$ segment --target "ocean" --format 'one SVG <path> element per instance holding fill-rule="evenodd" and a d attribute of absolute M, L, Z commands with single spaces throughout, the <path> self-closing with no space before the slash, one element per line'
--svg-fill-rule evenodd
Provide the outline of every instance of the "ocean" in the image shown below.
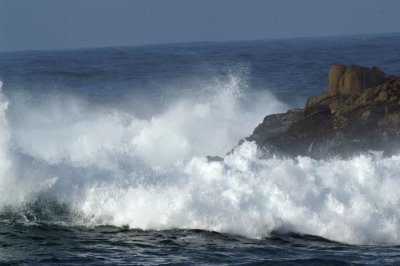
<path fill-rule="evenodd" d="M 400 34 L 369 35 L 226 42 L 209 42 L 70 50 L 10 52 L 0 55 L 0 264 L 19 265 L 96 265 L 100 264 L 179 265 L 400 265 L 400 154 L 384 158 L 379 152 L 360 155 L 347 159 L 336 158 L 316 160 L 307 157 L 263 159 L 254 142 L 244 142 L 233 152 L 226 155 L 242 138 L 249 136 L 266 115 L 304 106 L 307 97 L 326 91 L 328 67 L 335 63 L 378 67 L 388 74 L 400 74 Z M 225 157 L 223 161 L 207 161 L 206 155 Z"/>

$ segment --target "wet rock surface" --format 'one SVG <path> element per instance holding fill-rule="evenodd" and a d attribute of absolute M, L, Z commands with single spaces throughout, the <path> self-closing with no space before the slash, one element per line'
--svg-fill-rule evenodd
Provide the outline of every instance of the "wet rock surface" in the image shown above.
<path fill-rule="evenodd" d="M 325 158 L 331 156 L 347 157 L 360 153 L 372 151 L 382 151 L 386 156 L 400 151 L 400 77 L 387 76 L 377 68 L 366 68 L 353 65 L 349 66 L 333 65 L 330 70 L 328 80 L 328 91 L 319 95 L 310 97 L 303 109 L 294 109 L 282 114 L 275 114 L 265 117 L 262 123 L 257 126 L 252 135 L 245 139 L 249 141 L 255 141 L 259 147 L 267 153 L 272 153 L 287 156 L 295 156 L 302 155 L 317 158 Z"/>

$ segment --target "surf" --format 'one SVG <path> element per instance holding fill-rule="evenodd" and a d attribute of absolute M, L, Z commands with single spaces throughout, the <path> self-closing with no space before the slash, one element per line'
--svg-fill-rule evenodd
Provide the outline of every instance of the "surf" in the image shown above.
<path fill-rule="evenodd" d="M 366 154 L 347 159 L 314 160 L 308 157 L 286 158 L 264 158 L 253 142 L 244 142 L 220 162 L 209 162 L 205 155 L 223 155 L 242 138 L 248 135 L 266 114 L 284 111 L 288 107 L 269 92 L 250 93 L 240 75 L 230 75 L 228 82 L 216 79 L 198 89 L 201 96 L 188 94 L 168 103 L 163 110 L 144 119 L 116 108 L 96 107 L 79 97 L 68 95 L 46 95 L 46 102 L 34 105 L 28 101 L 29 95 L 20 95 L 9 100 L 4 93 L 0 93 L 0 189 L 1 193 L 0 210 L 24 221 L 37 221 L 64 222 L 72 226 L 95 226 L 108 225 L 146 230 L 198 229 L 261 239 L 277 232 L 284 234 L 288 232 L 315 235 L 335 241 L 357 244 L 399 244 L 399 197 L 396 189 L 399 185 L 399 155 L 385 158 L 378 154 Z"/>

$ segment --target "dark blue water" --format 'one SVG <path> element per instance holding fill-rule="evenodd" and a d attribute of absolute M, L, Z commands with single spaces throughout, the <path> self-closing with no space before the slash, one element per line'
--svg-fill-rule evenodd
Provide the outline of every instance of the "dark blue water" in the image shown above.
<path fill-rule="evenodd" d="M 223 43 L 205 43 L 158 45 L 149 46 L 79 50 L 21 52 L 1 54 L 0 76 L 4 84 L 4 91 L 22 89 L 37 92 L 60 90 L 78 94 L 103 103 L 107 97 L 121 101 L 130 101 L 137 97 L 160 97 L 170 94 L 183 94 L 182 90 L 194 87 L 202 81 L 238 73 L 248 82 L 248 86 L 254 90 L 269 90 L 285 99 L 298 96 L 301 100 L 308 96 L 324 90 L 329 66 L 334 63 L 347 64 L 357 64 L 365 66 L 378 66 L 386 73 L 399 74 L 398 53 L 399 35 L 365 35 L 365 36 L 313 38 Z M 192 86 L 181 86 L 188 84 Z"/>
<path fill-rule="evenodd" d="M 79 227 L 68 227 L 51 224 L 18 224 L 8 225 L 2 224 L 0 230 L 2 241 L 1 261 L 12 264 L 38 263 L 49 264 L 137 264 L 143 265 L 166 264 L 191 265 L 195 264 L 256 265 L 397 265 L 400 258 L 399 247 L 365 246 L 354 246 L 337 243 L 313 236 L 302 236 L 294 234 L 274 236 L 267 239 L 257 240 L 212 232 L 193 230 L 141 231 L 110 227 L 85 228 Z"/>
<path fill-rule="evenodd" d="M 224 155 L 241 138 L 247 136 L 264 115 L 303 105 L 307 96 L 324 91 L 330 64 L 337 63 L 377 66 L 389 74 L 400 74 L 400 34 L 240 42 L 177 44 L 77 50 L 0 53 L 0 79 L 3 83 L 0 147 L 0 264 L 151 264 L 362 265 L 400 265 L 400 226 L 397 221 L 400 216 L 398 193 L 399 158 L 379 159 L 375 166 L 373 159 L 359 158 L 352 161 L 318 163 L 313 161 L 264 163 L 245 151 L 220 165 L 209 164 L 196 158 L 210 154 Z M 341 168 L 336 173 L 318 181 L 322 172 L 333 167 Z M 365 178 L 371 182 L 356 182 L 357 178 Z M 359 202 L 369 203 L 365 208 Z"/>

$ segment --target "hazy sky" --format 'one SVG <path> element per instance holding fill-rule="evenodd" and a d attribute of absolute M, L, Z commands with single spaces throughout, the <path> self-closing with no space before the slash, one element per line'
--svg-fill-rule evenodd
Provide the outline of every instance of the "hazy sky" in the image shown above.
<path fill-rule="evenodd" d="M 160 43 L 203 41 L 215 41 L 261 39 L 289 37 L 375 33 L 400 32 L 400 0 L 235 0 L 37 0 L 0 0 L 0 51 L 115 46 L 123 46 Z"/>

